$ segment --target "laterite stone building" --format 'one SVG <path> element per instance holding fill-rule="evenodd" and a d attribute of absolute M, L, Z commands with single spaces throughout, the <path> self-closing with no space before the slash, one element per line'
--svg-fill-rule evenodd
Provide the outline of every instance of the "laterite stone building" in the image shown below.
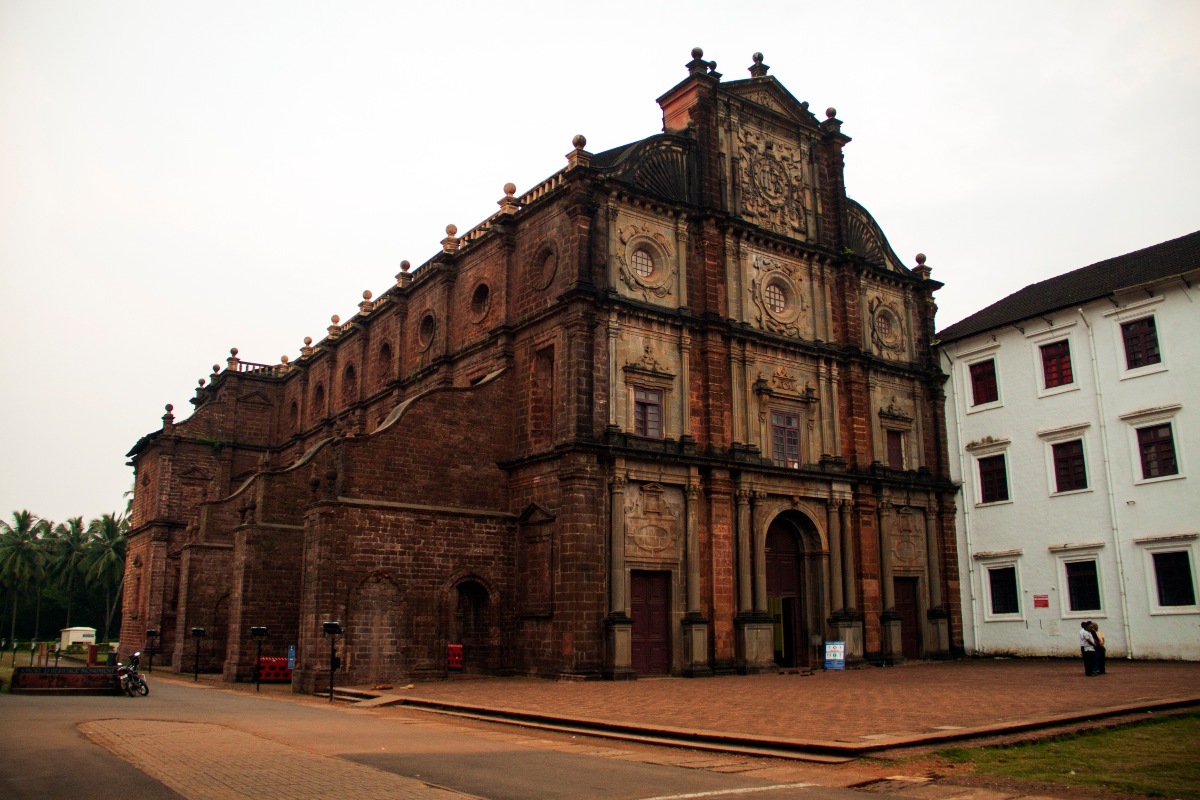
<path fill-rule="evenodd" d="M 905 268 L 868 212 L 846 196 L 843 177 L 844 134 L 832 108 L 821 121 L 779 83 L 755 53 L 748 80 L 724 81 L 697 48 L 683 81 L 660 97 L 665 132 L 594 155 L 579 136 L 564 169 L 520 196 L 510 183 L 495 215 L 460 237 L 451 225 L 440 252 L 376 299 L 365 293 L 357 314 L 279 365 L 252 364 L 233 355 L 197 391 L 193 416 L 176 424 L 172 412 L 130 452 L 137 479 L 125 587 L 123 647 L 144 647 L 143 631 L 156 628 L 176 667 L 191 667 L 193 627 L 204 627 L 200 667 L 242 680 L 253 674 L 252 625 L 270 628 L 264 652 L 279 656 L 296 645 L 296 686 L 308 691 L 329 681 L 325 619 L 345 624 L 338 683 L 440 677 L 447 673 L 447 645 L 462 644 L 464 669 L 490 673 L 622 677 L 762 671 L 813 663 L 822 640 L 845 640 L 850 661 L 937 657 L 961 650 L 954 493 L 948 472 L 942 375 L 932 346 L 935 282 L 922 258 Z"/>

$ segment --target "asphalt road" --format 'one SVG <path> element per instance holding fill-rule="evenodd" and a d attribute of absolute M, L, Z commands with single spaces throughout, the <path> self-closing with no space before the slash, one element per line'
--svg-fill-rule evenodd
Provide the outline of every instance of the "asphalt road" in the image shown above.
<path fill-rule="evenodd" d="M 142 798 L 327 798 L 392 797 L 450 800 L 466 795 L 491 800 L 646 800 L 650 798 L 862 798 L 861 793 L 703 768 L 707 756 L 692 754 L 689 767 L 626 758 L 607 744 L 573 750 L 532 736 L 498 733 L 415 712 L 369 711 L 302 698 L 251 694 L 151 679 L 150 697 L 0 695 L 0 798 L 114 797 Z"/>

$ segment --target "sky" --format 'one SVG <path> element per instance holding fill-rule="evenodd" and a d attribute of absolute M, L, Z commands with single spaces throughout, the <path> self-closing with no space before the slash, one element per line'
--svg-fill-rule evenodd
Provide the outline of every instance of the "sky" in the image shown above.
<path fill-rule="evenodd" d="M 884 1 L 733 3 L 723 2 L 438 2 L 207 0 L 0 0 L 0 459 L 0 517 L 22 508 L 55 521 L 122 510 L 133 478 L 124 456 L 140 437 L 160 426 L 165 403 L 183 420 L 198 381 L 237 346 L 242 359 L 266 364 L 297 357 L 304 336 L 321 339 L 332 315 L 352 316 L 365 289 L 379 295 L 393 284 L 401 259 L 420 265 L 437 252 L 447 223 L 466 231 L 494 212 L 509 180 L 522 193 L 563 167 L 577 133 L 595 153 L 658 133 L 663 125 L 655 99 L 684 78 L 692 47 L 700 46 L 728 81 L 745 78 L 757 50 L 778 80 L 819 115 L 832 105 L 852 141 L 845 149 L 847 191 L 871 212 L 906 265 L 921 251 L 939 282 L 940 329 L 1033 282 L 1200 229 L 1200 4 L 1189 0 L 1011 0 L 989 3 Z"/>

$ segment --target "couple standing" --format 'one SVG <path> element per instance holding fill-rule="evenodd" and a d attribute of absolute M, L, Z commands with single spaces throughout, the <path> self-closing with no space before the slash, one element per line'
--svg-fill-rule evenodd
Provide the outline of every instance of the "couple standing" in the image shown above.
<path fill-rule="evenodd" d="M 1085 672 L 1088 677 L 1105 674 L 1106 649 L 1104 645 L 1104 637 L 1094 621 L 1083 621 L 1081 625 L 1079 637 Z"/>

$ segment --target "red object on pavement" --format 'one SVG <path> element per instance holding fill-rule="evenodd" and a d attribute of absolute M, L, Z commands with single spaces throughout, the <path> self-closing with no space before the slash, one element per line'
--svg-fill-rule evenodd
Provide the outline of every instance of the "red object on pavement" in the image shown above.
<path fill-rule="evenodd" d="M 448 667 L 451 669 L 462 669 L 463 663 L 463 646 L 460 644 L 448 644 Z"/>
<path fill-rule="evenodd" d="M 262 657 L 260 664 L 260 682 L 291 682 L 292 678 L 292 672 L 288 667 L 288 659 L 285 657 Z"/>

